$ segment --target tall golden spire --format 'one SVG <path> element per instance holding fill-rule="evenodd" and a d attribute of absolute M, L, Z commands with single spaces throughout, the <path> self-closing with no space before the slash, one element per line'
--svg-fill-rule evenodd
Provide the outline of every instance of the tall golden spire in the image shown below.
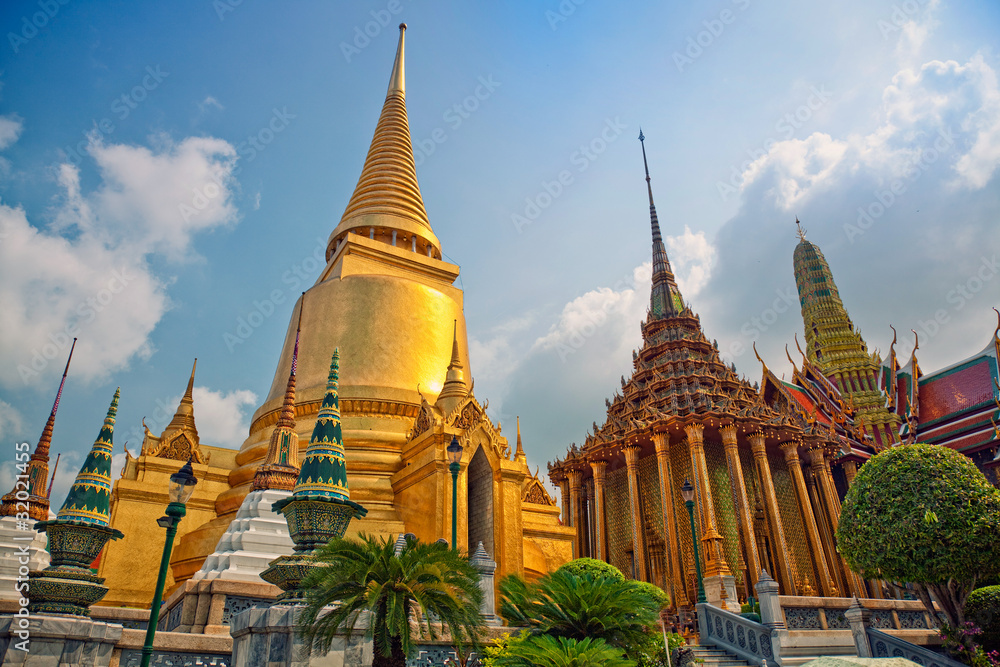
<path fill-rule="evenodd" d="M 526 463 L 526 455 L 523 449 L 521 435 L 519 416 L 516 416 L 516 440 L 515 461 L 520 461 Z"/>
<path fill-rule="evenodd" d="M 39 521 L 48 520 L 49 497 L 47 482 L 49 475 L 49 454 L 55 419 L 77 339 L 74 338 L 54 402 L 40 438 L 23 474 L 27 476 L 28 491 L 27 510 L 30 518 Z M 0 501 L 0 516 L 14 516 L 18 513 L 16 493 L 20 478 L 19 474 L 19 481 L 15 488 Z M 25 501 L 21 500 L 22 508 Z"/>
<path fill-rule="evenodd" d="M 437 405 L 447 414 L 463 399 L 468 395 L 469 391 L 464 378 L 464 366 L 461 361 L 457 336 L 457 319 L 454 323 L 452 353 L 450 362 L 447 369 L 446 380 L 438 397 Z"/>
<path fill-rule="evenodd" d="M 385 101 L 360 178 L 346 208 L 340 223 L 331 235 L 327 250 L 327 259 L 332 256 L 339 243 L 351 229 L 366 237 L 384 240 L 440 259 L 440 245 L 431 228 L 418 185 L 405 103 L 405 83 L 404 40 L 406 25 L 400 24 L 399 41 Z"/>
<path fill-rule="evenodd" d="M 685 306 L 665 251 L 652 194 L 650 178 L 644 145 L 644 136 L 640 128 L 639 139 L 641 143 L 650 209 L 652 240 L 652 279 L 650 309 L 650 316 L 654 319 L 659 319 L 676 316 L 684 311 Z"/>
<path fill-rule="evenodd" d="M 291 490 L 295 487 L 300 468 L 298 460 L 298 437 L 295 431 L 295 398 L 296 376 L 302 313 L 305 293 L 300 298 L 296 336 L 288 379 L 282 408 L 270 439 L 267 455 L 264 461 L 258 468 L 252 482 L 252 490 L 278 489 Z"/>
<path fill-rule="evenodd" d="M 194 416 L 193 403 L 193 386 L 198 358 L 194 358 L 192 369 L 185 392 L 171 421 L 165 429 L 164 434 L 175 431 L 188 431 L 193 433 L 196 441 L 198 440 Z"/>

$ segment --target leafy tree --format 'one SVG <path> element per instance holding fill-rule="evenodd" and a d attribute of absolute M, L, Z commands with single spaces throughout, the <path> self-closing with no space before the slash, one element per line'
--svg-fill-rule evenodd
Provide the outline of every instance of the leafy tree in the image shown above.
<path fill-rule="evenodd" d="M 491 664 L 497 667 L 636 667 L 636 662 L 623 656 L 621 650 L 609 645 L 601 639 L 584 638 L 579 640 L 566 637 L 540 634 L 527 637 L 518 643 L 516 651 L 496 659 Z"/>
<path fill-rule="evenodd" d="M 617 567 L 604 561 L 596 559 L 583 557 L 574 559 L 557 568 L 562 571 L 569 572 L 577 576 L 581 576 L 588 574 L 595 576 L 603 576 L 623 581 L 627 580 L 624 575 Z"/>
<path fill-rule="evenodd" d="M 868 578 L 881 579 L 901 584 L 908 581 L 929 612 L 934 613 L 931 594 L 936 598 L 950 626 L 958 629 L 965 624 L 964 604 L 979 578 L 997 573 L 1000 565 L 1000 491 L 992 486 L 969 459 L 946 447 L 919 444 L 893 447 L 874 456 L 859 471 L 845 498 L 836 538 L 840 550 L 852 569 Z"/>
<path fill-rule="evenodd" d="M 500 589 L 502 598 L 500 612 L 510 625 L 527 627 L 532 635 L 544 634 L 582 641 L 587 638 L 600 639 L 623 652 L 630 653 L 645 643 L 648 629 L 658 625 L 658 602 L 645 590 L 630 581 L 587 574 L 578 577 L 568 570 L 560 569 L 541 578 L 536 583 L 528 583 L 514 574 L 501 580 Z"/>
<path fill-rule="evenodd" d="M 442 542 L 427 544 L 410 538 L 398 557 L 390 540 L 361 534 L 358 539 L 346 538 L 335 539 L 315 552 L 315 557 L 323 566 L 315 569 L 302 584 L 308 592 L 307 605 L 300 618 L 300 632 L 314 646 L 326 652 L 337 636 L 350 636 L 363 612 L 370 612 L 365 636 L 373 640 L 374 654 L 373 667 L 403 667 L 414 645 L 414 631 L 431 639 L 438 638 L 440 628 L 446 628 L 456 645 L 471 644 L 477 647 L 482 625 L 480 606 L 482 599 L 478 572 L 467 559 Z"/>

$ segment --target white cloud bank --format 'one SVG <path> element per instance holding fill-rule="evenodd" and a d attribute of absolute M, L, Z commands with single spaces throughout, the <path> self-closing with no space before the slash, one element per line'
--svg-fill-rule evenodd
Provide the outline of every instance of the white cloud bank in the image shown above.
<path fill-rule="evenodd" d="M 163 136 L 153 138 L 154 147 L 108 144 L 94 139 L 87 150 L 97 166 L 101 182 L 92 192 L 83 192 L 79 170 L 70 164 L 59 165 L 57 177 L 63 194 L 47 230 L 29 221 L 24 209 L 0 202 L 0 303 L 4 303 L 4 316 L 0 321 L 0 382 L 9 388 L 36 384 L 43 378 L 59 374 L 74 336 L 79 338 L 73 374 L 84 380 L 98 379 L 127 366 L 132 358 L 147 358 L 152 352 L 150 335 L 170 305 L 166 281 L 154 273 L 147 260 L 154 254 L 176 263 L 192 258 L 191 242 L 194 234 L 237 223 L 238 213 L 233 201 L 236 150 L 224 140 L 195 136 L 176 143 Z"/>
<path fill-rule="evenodd" d="M 932 60 L 915 69 L 906 68 L 899 71 L 882 92 L 881 122 L 872 132 L 837 138 L 818 132 L 802 140 L 794 139 L 779 142 L 749 167 L 744 175 L 742 188 L 744 193 L 756 183 L 767 182 L 766 195 L 782 210 L 788 211 L 805 206 L 812 197 L 860 176 L 887 183 L 901 179 L 914 180 L 940 160 L 949 166 L 951 186 L 962 191 L 985 188 L 1000 164 L 1000 92 L 996 73 L 980 53 L 965 62 Z"/>

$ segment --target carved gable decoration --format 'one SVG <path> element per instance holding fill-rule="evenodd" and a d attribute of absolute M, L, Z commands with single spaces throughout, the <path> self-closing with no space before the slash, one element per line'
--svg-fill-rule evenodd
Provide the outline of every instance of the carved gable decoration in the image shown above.
<path fill-rule="evenodd" d="M 172 437 L 160 439 L 158 444 L 148 451 L 147 455 L 181 461 L 187 461 L 189 457 L 196 463 L 203 464 L 208 463 L 200 449 L 199 445 L 193 441 L 183 430 Z"/>
<path fill-rule="evenodd" d="M 483 413 L 473 398 L 453 417 L 452 426 L 465 430 L 473 428 L 483 418 Z"/>
<path fill-rule="evenodd" d="M 522 495 L 522 501 L 537 504 L 551 506 L 556 506 L 556 501 L 552 499 L 536 476 L 526 482 Z"/>
<path fill-rule="evenodd" d="M 433 414 L 433 407 L 423 398 L 420 410 L 414 422 L 414 425 L 410 435 L 411 440 L 415 438 L 431 429 L 436 421 Z"/>

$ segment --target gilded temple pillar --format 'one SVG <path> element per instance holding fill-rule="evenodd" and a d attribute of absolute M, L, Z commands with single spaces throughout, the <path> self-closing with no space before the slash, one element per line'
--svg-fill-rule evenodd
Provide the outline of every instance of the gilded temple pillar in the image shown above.
<path fill-rule="evenodd" d="M 737 506 L 736 508 L 745 555 L 751 584 L 756 584 L 761 570 L 760 559 L 755 537 L 750 509 L 746 492 L 746 487 L 737 447 L 737 427 L 733 424 L 721 427 L 720 431 L 729 470 L 730 483 L 733 489 Z"/>
<path fill-rule="evenodd" d="M 623 449 L 626 460 L 631 518 L 632 518 L 632 533 L 633 551 L 635 562 L 635 578 L 642 581 L 647 581 L 646 554 L 642 522 L 638 478 L 638 460 L 640 449 L 636 444 Z"/>
<path fill-rule="evenodd" d="M 660 485 L 661 505 L 663 512 L 664 532 L 667 554 L 669 585 L 671 600 L 675 607 L 688 606 L 688 601 L 685 592 L 683 573 L 680 557 L 680 545 L 677 534 L 677 522 L 674 495 L 671 491 L 673 478 L 669 454 L 669 433 L 652 433 L 656 453 Z"/>
<path fill-rule="evenodd" d="M 854 596 L 861 598 L 865 597 L 865 590 L 860 578 L 850 568 L 836 549 L 836 534 L 839 524 L 839 518 L 841 510 L 841 503 L 834 484 L 827 454 L 823 446 L 815 446 L 808 451 L 811 470 L 815 478 L 826 509 L 830 527 L 832 532 L 831 539 L 832 552 L 831 559 L 831 567 L 835 564 L 839 565 L 847 585 Z"/>
<path fill-rule="evenodd" d="M 605 509 L 605 488 L 607 461 L 601 460 L 590 462 L 593 473 L 593 483 L 594 493 L 593 516 L 594 535 L 593 556 L 597 559 L 606 561 L 608 557 L 606 544 L 607 534 L 607 525 Z"/>
<path fill-rule="evenodd" d="M 582 548 L 583 553 L 585 557 L 593 557 L 593 544 L 594 540 L 593 535 L 594 528 L 593 523 L 593 499 L 594 495 L 593 480 L 592 477 L 583 483 L 582 490 L 583 494 L 582 509 L 583 518 L 582 523 L 584 530 L 584 542 Z"/>
<path fill-rule="evenodd" d="M 847 481 L 848 487 L 853 484 L 853 481 L 857 473 L 857 463 L 851 459 L 843 463 L 842 466 Z"/>
<path fill-rule="evenodd" d="M 559 486 L 561 494 L 562 506 L 562 521 L 564 526 L 572 526 L 572 519 L 569 482 L 568 477 L 563 477 L 559 482 Z"/>
<path fill-rule="evenodd" d="M 781 584 L 783 594 L 790 595 L 797 595 L 797 588 L 794 582 L 789 557 L 789 551 L 781 518 L 770 468 L 765 447 L 765 437 L 762 432 L 758 431 L 749 435 L 753 455 L 764 499 L 764 507 L 771 533 L 772 543 L 772 553 L 779 569 L 777 576 Z"/>
<path fill-rule="evenodd" d="M 703 442 L 704 425 L 700 424 L 691 424 L 685 428 L 694 473 L 701 517 L 702 542 L 704 546 L 705 570 L 705 577 L 722 576 L 732 576 L 725 560 L 722 545 L 722 537 L 717 530 L 715 509 L 708 474 Z"/>
<path fill-rule="evenodd" d="M 838 593 L 831 577 L 815 517 L 812 508 L 800 462 L 798 451 L 799 442 L 795 441 L 788 441 L 780 444 L 796 491 L 800 513 L 802 517 L 809 546 L 818 572 L 820 588 L 824 596 L 836 596 Z"/>
<path fill-rule="evenodd" d="M 570 470 L 566 473 L 569 480 L 570 511 L 571 525 L 575 529 L 573 546 L 574 552 L 574 558 L 582 557 L 582 546 L 584 537 L 581 516 L 581 488 L 582 472 L 578 470 Z"/>

